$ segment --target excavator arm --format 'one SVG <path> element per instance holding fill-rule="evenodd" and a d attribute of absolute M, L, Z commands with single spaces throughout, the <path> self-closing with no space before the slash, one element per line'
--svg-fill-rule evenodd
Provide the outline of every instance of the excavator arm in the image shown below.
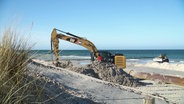
<path fill-rule="evenodd" d="M 84 47 L 90 51 L 92 59 L 94 59 L 94 57 L 97 58 L 99 54 L 97 49 L 93 43 L 88 40 L 81 37 L 79 37 L 73 34 L 59 30 L 55 28 L 54 28 L 51 34 L 51 51 L 52 49 L 52 45 L 54 48 L 54 52 L 56 59 L 56 66 L 60 65 L 59 64 L 59 39 L 60 39 L 76 44 Z M 58 34 L 57 31 L 62 32 Z M 65 34 L 62 34 L 63 33 Z"/>

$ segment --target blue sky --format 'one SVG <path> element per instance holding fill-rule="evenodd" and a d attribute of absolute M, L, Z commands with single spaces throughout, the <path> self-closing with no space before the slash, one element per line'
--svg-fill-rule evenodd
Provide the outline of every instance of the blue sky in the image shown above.
<path fill-rule="evenodd" d="M 94 43 L 98 49 L 184 49 L 184 1 L 182 0 L 0 0 L 0 27 L 2 31 L 6 27 L 13 23 L 15 23 L 19 30 L 27 34 L 23 34 L 31 37 L 30 39 L 31 43 L 36 43 L 33 49 L 50 49 L 50 37 L 52 30 L 54 27 L 77 35 L 86 38 Z M 60 39 L 60 49 L 84 49 L 84 48 L 67 42 Z"/>

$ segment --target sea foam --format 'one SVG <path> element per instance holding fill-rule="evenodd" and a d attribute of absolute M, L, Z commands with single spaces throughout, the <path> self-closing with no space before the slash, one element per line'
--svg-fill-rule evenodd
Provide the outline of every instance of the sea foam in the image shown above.
<path fill-rule="evenodd" d="M 140 63 L 135 65 L 135 66 L 146 67 L 157 68 L 169 70 L 183 71 L 184 71 L 184 63 L 171 63 L 173 64 L 165 62 L 164 63 L 152 62 L 148 62 L 150 63 L 142 64 Z"/>

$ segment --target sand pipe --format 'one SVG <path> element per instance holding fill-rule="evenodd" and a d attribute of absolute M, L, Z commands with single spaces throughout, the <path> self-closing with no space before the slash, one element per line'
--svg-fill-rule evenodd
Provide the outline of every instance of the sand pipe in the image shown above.
<path fill-rule="evenodd" d="M 134 77 L 141 79 L 151 80 L 156 81 L 158 81 L 166 83 L 174 84 L 182 86 L 184 86 L 184 78 L 178 77 L 176 76 L 164 75 L 153 73 L 154 74 L 142 72 L 137 72 L 133 70 L 127 70 L 125 69 L 123 70 Z"/>

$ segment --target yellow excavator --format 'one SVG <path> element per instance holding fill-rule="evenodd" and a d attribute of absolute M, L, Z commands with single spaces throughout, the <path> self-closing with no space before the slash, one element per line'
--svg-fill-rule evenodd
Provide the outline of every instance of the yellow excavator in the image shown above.
<path fill-rule="evenodd" d="M 68 32 L 65 32 L 54 28 L 51 35 L 51 49 L 52 51 L 52 46 L 54 46 L 54 53 L 56 58 L 56 62 L 55 65 L 58 66 L 59 66 L 60 62 L 59 64 L 59 39 L 61 39 L 75 44 L 80 45 L 86 48 L 90 51 L 91 55 L 91 57 L 92 61 L 96 60 L 100 55 L 102 58 L 102 62 L 110 62 L 114 64 L 118 67 L 121 68 L 125 68 L 126 66 L 126 58 L 122 54 L 118 54 L 112 55 L 110 52 L 106 51 L 98 51 L 94 44 L 88 40 L 84 38 L 77 36 Z M 180 77 L 170 76 L 169 75 L 153 74 L 141 72 L 137 72 L 132 70 L 126 72 L 133 76 L 137 78 L 143 79 L 154 80 L 154 79 L 167 83 L 171 83 L 184 86 L 184 78 Z M 62 32 L 58 34 L 57 31 Z"/>
<path fill-rule="evenodd" d="M 125 68 L 126 66 L 126 57 L 122 54 L 118 54 L 112 55 L 110 52 L 106 51 L 98 51 L 94 44 L 88 40 L 84 38 L 77 36 L 68 32 L 65 32 L 61 30 L 54 28 L 51 34 L 51 51 L 52 49 L 53 51 L 52 46 L 54 47 L 54 52 L 56 60 L 55 66 L 59 66 L 59 39 L 60 39 L 76 44 L 84 47 L 89 50 L 89 51 L 91 55 L 91 61 L 94 61 L 98 59 L 98 57 L 100 57 L 103 59 L 100 61 L 105 62 L 109 62 L 114 64 L 118 67 L 121 68 Z M 61 33 L 56 33 L 59 32 Z"/>

